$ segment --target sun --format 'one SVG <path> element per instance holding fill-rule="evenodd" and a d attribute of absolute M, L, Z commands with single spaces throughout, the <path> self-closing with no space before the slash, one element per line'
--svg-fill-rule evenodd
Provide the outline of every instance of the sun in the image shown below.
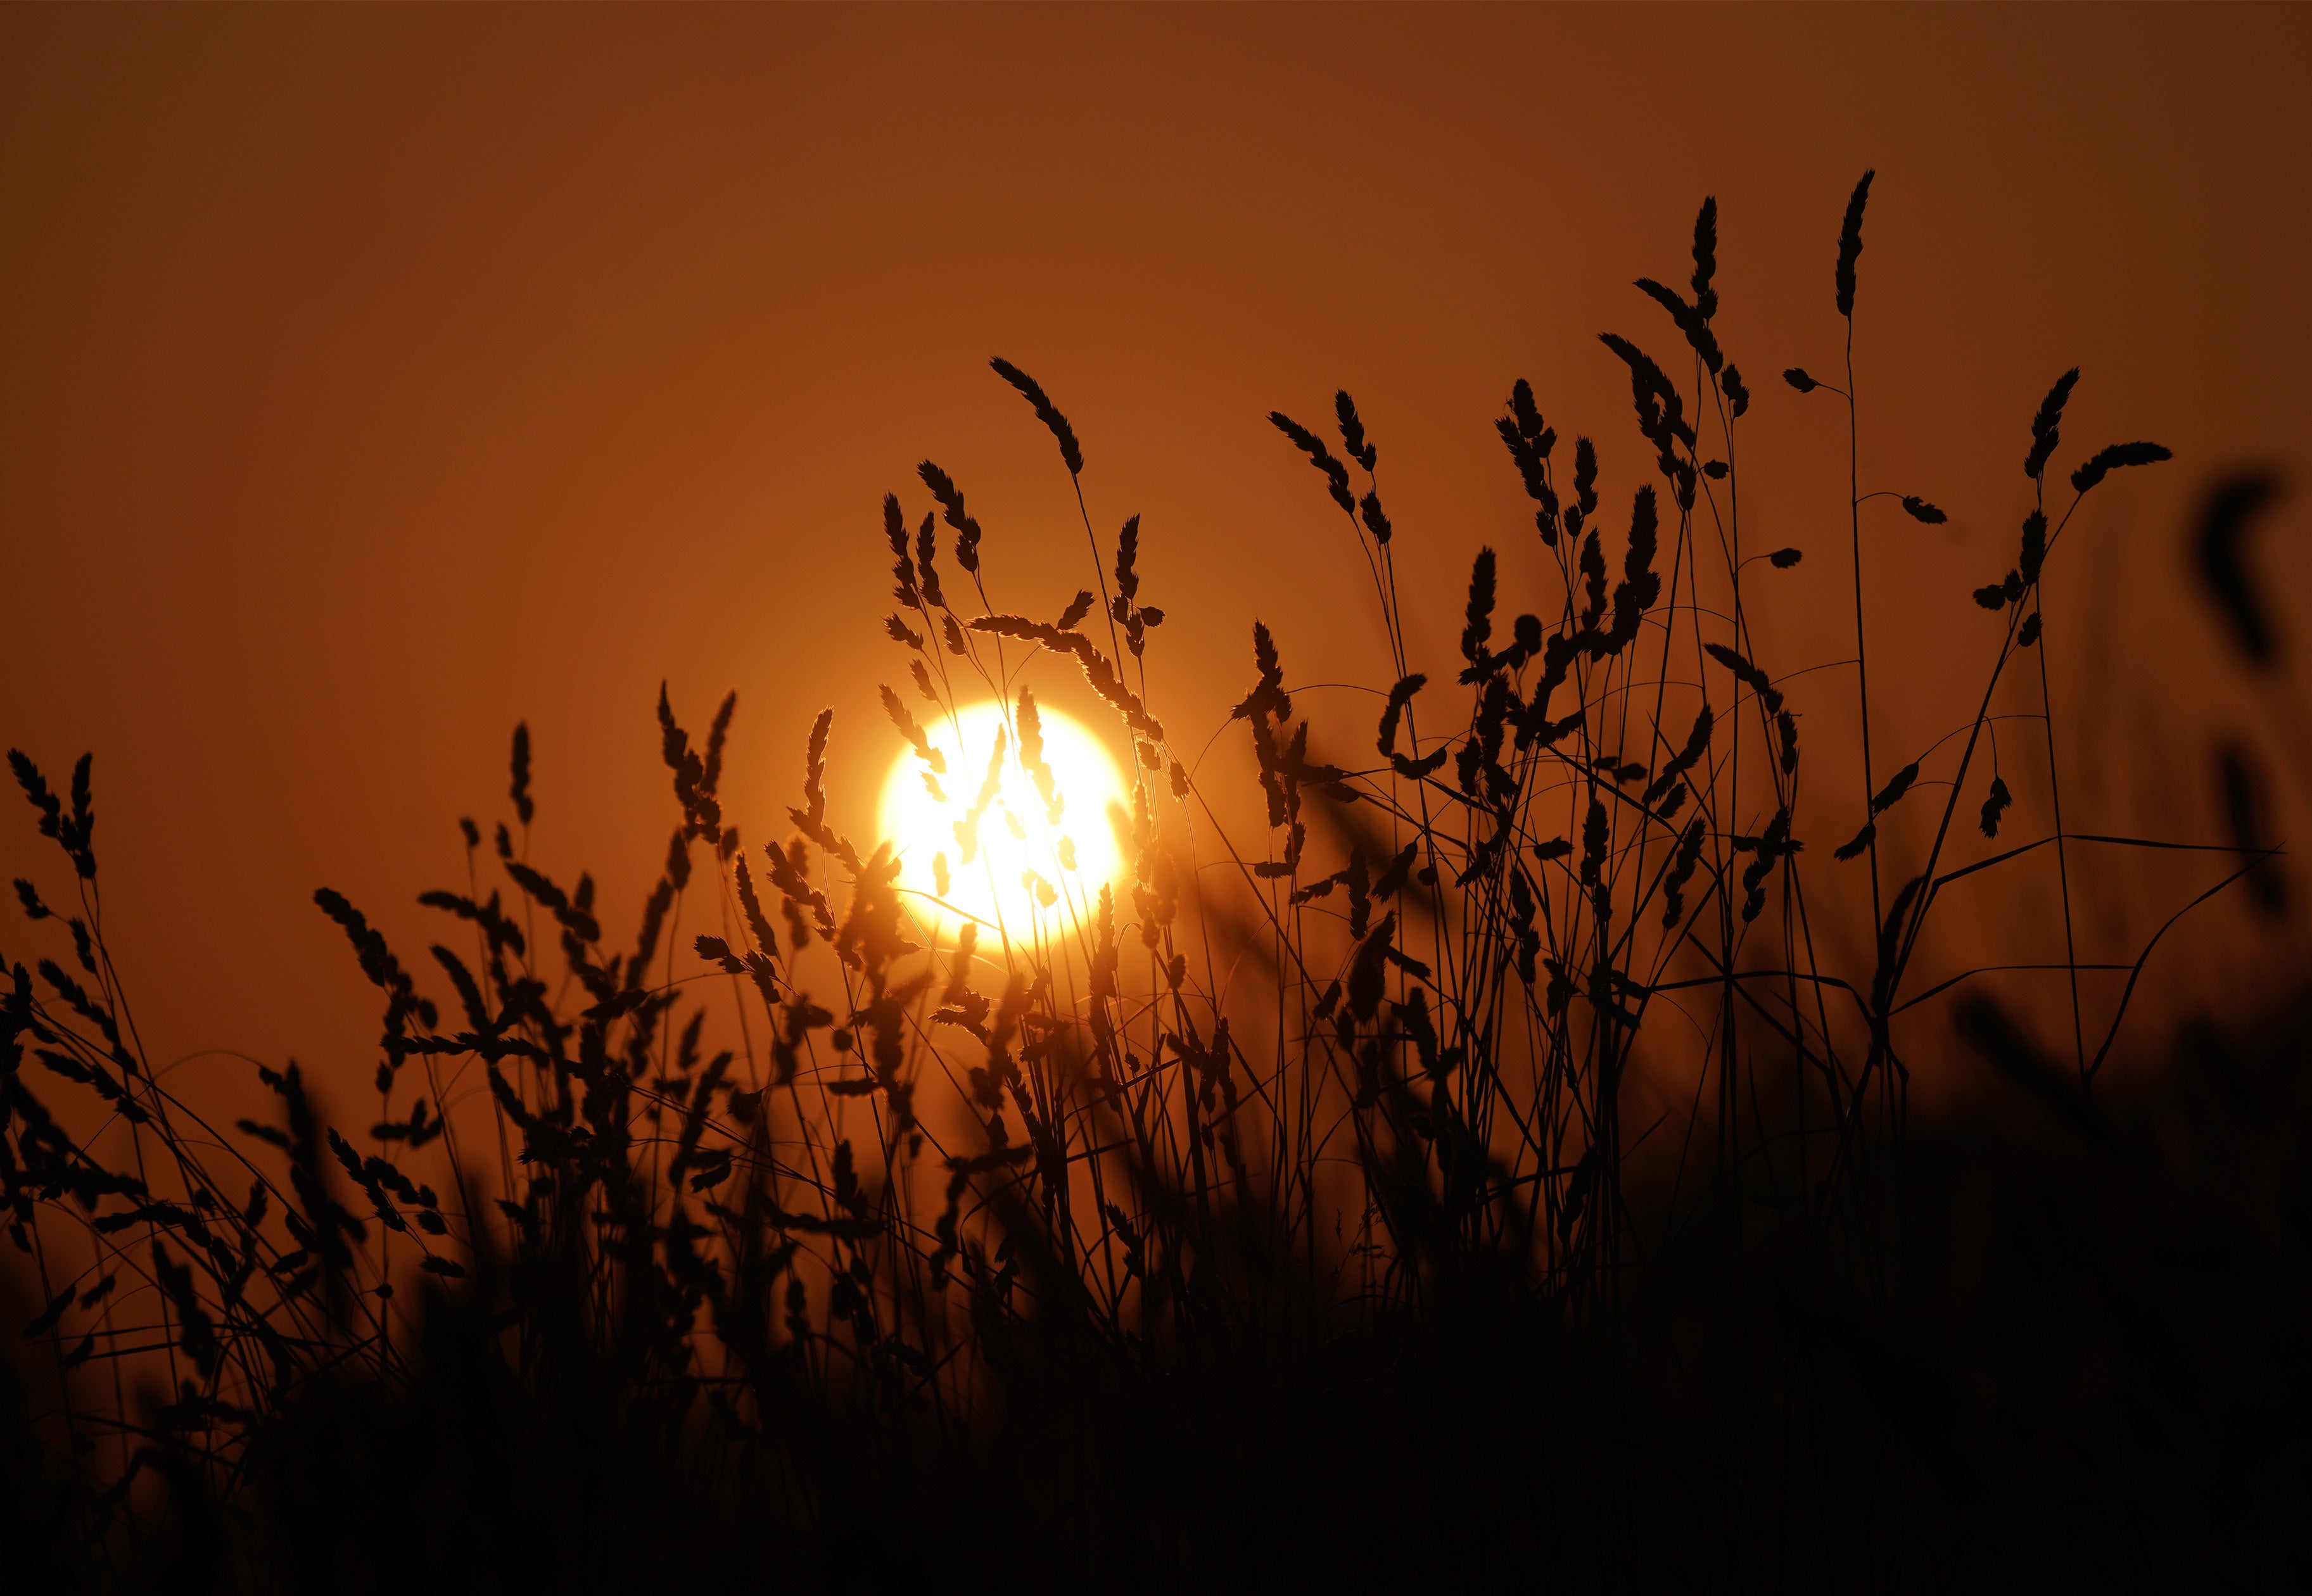
<path fill-rule="evenodd" d="M 1027 940 L 1091 917 L 1101 885 L 1116 881 L 1122 864 L 1108 809 L 1131 802 L 1125 778 L 1102 740 L 1073 718 L 1033 702 L 1026 705 L 981 701 L 922 724 L 946 768 L 933 775 L 912 748 L 900 753 L 885 781 L 879 808 L 879 833 L 901 853 L 899 884 L 911 914 L 951 930 L 966 916 Z M 1037 742 L 1052 783 L 1048 801 L 1034 767 Z"/>

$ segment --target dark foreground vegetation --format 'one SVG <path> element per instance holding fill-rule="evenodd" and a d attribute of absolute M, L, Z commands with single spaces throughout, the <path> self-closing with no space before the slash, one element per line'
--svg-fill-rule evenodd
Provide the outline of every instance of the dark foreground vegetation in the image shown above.
<path fill-rule="evenodd" d="M 1521 613 L 1479 552 L 1452 662 L 1406 658 L 1377 448 L 1346 393 L 1331 434 L 1273 417 L 1316 468 L 1371 571 L 1388 647 L 1368 725 L 1310 727 L 1265 627 L 1236 714 L 1259 768 L 1249 808 L 1208 788 L 1167 736 L 1141 666 L 1165 618 L 1141 596 L 1137 517 L 1090 542 L 1095 584 L 1051 621 L 995 606 L 963 491 L 929 461 L 921 521 L 886 501 L 898 606 L 885 625 L 913 686 L 885 706 L 961 811 L 939 875 L 985 868 L 976 829 L 1017 823 L 1022 790 L 1051 826 L 1113 826 L 1127 869 L 1103 887 L 1059 847 L 992 922 L 943 920 L 828 819 L 822 715 L 787 838 L 749 847 L 717 796 L 732 702 L 695 740 L 662 696 L 659 735 L 679 811 L 660 883 L 631 942 L 529 852 L 530 745 L 516 733 L 508 821 L 463 825 L 469 879 L 426 896 L 444 938 L 407 963 L 348 901 L 318 893 L 385 1003 L 372 1080 L 330 1079 L 328 1103 L 378 1102 L 334 1122 L 296 1065 L 261 1070 L 273 1114 L 213 1126 L 154 1078 L 103 938 L 88 759 L 63 787 L 11 755 L 59 868 L 16 889 L 43 949 L 9 965 L 0 1031 L 0 1163 L 22 1330 L 5 1375 L 0 1531 L 14 1588 L 373 1590 L 459 1586 L 1131 1589 L 1761 1585 L 2109 1584 L 2301 1573 L 2312 1206 L 2305 990 L 2144 1035 L 2163 937 L 2227 888 L 2292 946 L 2248 757 L 2226 755 L 2229 846 L 2064 829 L 2039 596 L 2081 502 L 2164 448 L 2067 446 L 2068 373 L 2019 427 L 2016 552 L 1954 603 L 1951 647 L 1902 691 L 1955 695 L 1955 733 L 1922 750 L 1871 742 L 1866 549 L 1887 519 L 1943 520 L 1911 486 L 1851 483 L 1841 544 L 1745 551 L 1735 447 L 1754 392 L 1719 343 L 1715 203 L 1703 205 L 1685 290 L 1642 279 L 1685 378 L 1616 335 L 1655 473 L 1607 500 L 1591 444 L 1560 441 L 1521 381 L 1499 428 L 1560 580 Z M 1033 673 L 1080 671 L 1138 757 L 1131 805 L 1072 812 L 1045 763 Z M 1958 881 L 2061 907 L 2061 944 L 2023 969 L 1925 969 L 1922 941 Z M 1808 560 L 1853 590 L 1855 668 L 1785 680 L 1743 596 Z M 2205 866 L 2198 888 L 2152 915 L 2132 965 L 2084 963 L 2073 910 L 2081 878 L 2155 847 Z M 2254 671 L 2283 671 L 2238 544 L 2265 489 L 2242 481 L 2214 495 L 2203 569 Z M 1845 368 L 1776 382 L 1849 427 L 1866 176 L 1846 211 L 1832 276 Z M 950 769 L 924 730 L 990 697 L 1009 712 L 986 771 Z M 1849 758 L 1801 736 L 1806 700 L 1840 696 L 1864 728 Z M 1912 1079 L 1930 1068 L 1980 1076 L 1975 1108 L 1913 1112 Z M 1079 440 L 1036 382 L 998 361 L 1081 476 Z"/>

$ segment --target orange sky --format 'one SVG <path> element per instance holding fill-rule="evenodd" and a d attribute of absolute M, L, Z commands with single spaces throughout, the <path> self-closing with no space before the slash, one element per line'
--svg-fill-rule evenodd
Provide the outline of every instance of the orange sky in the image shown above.
<path fill-rule="evenodd" d="M 2312 324 L 2304 308 L 2312 13 L 2301 8 L 1559 9 L 10 8 L 0 18 L 0 584 L 7 612 L 0 735 L 62 775 L 92 747 L 111 926 L 156 1056 L 215 1046 L 366 1069 L 373 997 L 309 894 L 337 885 L 418 951 L 417 890 L 460 879 L 456 818 L 504 812 L 507 733 L 526 717 L 538 745 L 539 857 L 601 876 L 613 924 L 628 921 L 674 820 L 650 714 L 662 676 L 695 725 L 727 687 L 741 693 L 727 797 L 753 841 L 793 797 L 810 717 L 836 706 L 836 811 L 861 813 L 894 746 L 873 689 L 905 669 L 877 631 L 888 582 L 876 506 L 927 453 L 957 475 L 983 523 L 999 603 L 1048 616 L 1087 578 L 1073 499 L 1049 440 L 985 364 L 1003 353 L 1042 380 L 1083 437 L 1095 522 L 1143 513 L 1146 598 L 1172 612 L 1152 659 L 1176 743 L 1200 746 L 1249 679 L 1249 621 L 1274 625 L 1294 681 L 1380 681 L 1370 601 L 1318 480 L 1261 418 L 1277 407 L 1317 423 L 1345 383 L 1373 428 L 1421 647 L 1449 651 L 1470 554 L 1494 542 L 1511 586 L 1541 570 L 1517 480 L 1489 425 L 1520 374 L 1560 427 L 1599 439 L 1611 504 L 1646 468 L 1602 328 L 1673 341 L 1630 278 L 1680 278 L 1699 197 L 1721 202 L 1721 334 L 1761 394 L 1748 435 L 1755 536 L 1820 547 L 1843 521 L 1843 434 L 1770 373 L 1835 362 L 1831 257 L 1847 189 L 1875 166 L 1859 319 L 1868 481 L 1937 499 L 1951 524 L 1888 533 L 1870 574 L 1891 658 L 1962 623 L 1965 589 L 2010 563 L 2028 415 L 2055 373 L 2083 363 L 2072 442 L 2159 438 L 2181 463 L 2113 493 L 2082 531 L 2097 558 L 2073 592 L 2098 626 L 2051 627 L 2064 668 L 2190 680 L 2195 728 L 2255 723 L 2180 588 L 2175 534 L 2201 484 L 2227 464 L 2303 460 Z M 1783 670 L 1835 656 L 1843 618 L 1791 591 Z M 22 810 L 0 832 L 0 873 L 52 872 Z M 1896 702 L 1887 736 L 1940 732 L 1936 706 Z M 2305 521 L 2291 500 L 2266 541 L 2281 554 Z M 2307 561 L 2274 566 L 2302 614 Z M 1343 736 L 1365 736 L 1370 711 L 1344 699 Z"/>

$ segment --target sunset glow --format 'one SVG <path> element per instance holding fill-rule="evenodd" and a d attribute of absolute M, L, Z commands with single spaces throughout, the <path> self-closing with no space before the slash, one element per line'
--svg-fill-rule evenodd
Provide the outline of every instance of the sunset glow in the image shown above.
<path fill-rule="evenodd" d="M 2312 1589 L 2312 4 L 686 5 L 73 5 L 15 0 L 0 30 L 0 1572 L 18 1592 L 462 1591 L 1083 1592 L 1952 1589 Z"/>
<path fill-rule="evenodd" d="M 964 707 L 953 720 L 924 718 L 924 731 L 946 768 L 933 777 L 944 797 L 935 797 L 924 778 L 926 765 L 912 750 L 902 750 L 885 780 L 879 808 L 879 835 L 892 840 L 904 857 L 899 884 L 913 915 L 954 925 L 959 914 L 1003 926 L 1015 936 L 1084 914 L 1118 869 L 1119 856 L 1107 811 L 1109 803 L 1129 802 L 1124 778 L 1101 740 L 1081 723 L 1048 707 L 1037 706 L 1042 749 L 1057 802 L 1056 822 L 1029 768 L 1022 763 L 1020 709 L 987 700 Z M 994 786 L 976 827 L 976 848 L 967 864 L 956 828 L 968 822 L 985 788 L 1000 733 L 1003 749 Z"/>

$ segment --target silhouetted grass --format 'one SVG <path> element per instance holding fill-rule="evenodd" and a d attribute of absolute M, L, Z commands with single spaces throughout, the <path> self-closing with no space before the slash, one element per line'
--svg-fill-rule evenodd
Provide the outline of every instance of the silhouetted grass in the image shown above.
<path fill-rule="evenodd" d="M 414 1581 L 1189 1588 L 1282 1584 L 1975 1583 L 2005 1575 L 2128 1578 L 2264 1551 L 2302 1483 L 2308 1182 L 2301 994 L 2192 1031 L 2159 1092 L 2117 1095 L 2099 1082 L 2167 921 L 2126 967 L 2080 963 L 2071 884 L 2087 855 L 2188 845 L 2064 830 L 2058 793 L 1998 774 L 1997 721 L 2036 719 L 2058 767 L 2040 592 L 2086 495 L 2166 451 L 2128 443 L 2087 456 L 2050 501 L 2071 371 L 2031 420 L 2017 554 L 1905 686 L 1964 695 L 1970 718 L 1929 749 L 1873 749 L 1864 616 L 1873 518 L 1945 519 L 1917 485 L 1864 486 L 1854 346 L 1868 173 L 1848 206 L 1832 273 L 1845 386 L 1789 370 L 1790 388 L 1844 399 L 1858 721 L 1852 771 L 1799 721 L 1841 678 L 1790 680 L 1745 595 L 1801 563 L 1798 548 L 1744 553 L 1736 437 L 1753 399 L 1721 342 L 1715 201 L 1696 219 L 1691 294 L 1639 280 L 1686 348 L 1671 364 L 1613 333 L 1656 478 L 1607 494 L 1588 438 L 1563 482 L 1557 433 L 1522 380 L 1497 426 L 1556 578 L 1519 613 L 1492 548 L 1475 557 L 1453 662 L 1409 657 L 1371 426 L 1345 391 L 1334 403 L 1342 451 L 1281 411 L 1269 417 L 1316 469 L 1370 573 L 1383 636 L 1374 729 L 1315 727 L 1269 628 L 1255 625 L 1239 720 L 1258 766 L 1257 803 L 1208 789 L 1152 702 L 1139 517 L 1107 548 L 1082 510 L 1095 583 L 1050 622 L 994 603 L 988 539 L 948 472 L 922 464 L 933 511 L 883 502 L 898 608 L 885 621 L 916 697 L 881 696 L 927 782 L 965 808 L 935 880 L 989 868 L 977 829 L 1017 822 L 999 779 L 1016 762 L 1050 824 L 1114 828 L 1126 867 L 1101 883 L 1058 847 L 998 919 L 941 918 L 900 887 L 893 846 L 838 834 L 825 799 L 832 715 L 816 721 L 787 834 L 746 848 L 718 791 L 735 696 L 698 747 L 662 691 L 659 736 L 679 818 L 633 940 L 602 925 L 591 885 L 531 859 L 530 737 L 514 732 L 510 826 L 462 821 L 468 881 L 423 895 L 444 937 L 410 966 L 343 896 L 317 893 L 383 1001 L 372 1112 L 327 1125 L 297 1065 L 260 1069 L 275 1117 L 211 1127 L 153 1077 L 103 938 L 89 760 L 60 796 L 21 753 L 13 771 L 71 871 L 63 910 L 17 883 L 55 953 L 8 967 L 0 1173 L 31 1302 L 8 1415 L 7 1529 L 19 1571 L 40 1583 L 389 1590 Z M 2065 1043 L 2052 1056 L 1978 970 L 1922 976 L 1920 945 L 1949 883 L 2036 894 L 2018 862 L 2053 849 L 2065 946 L 2029 969 L 2062 978 Z M 1080 672 L 1134 753 L 1130 804 L 1087 814 L 1054 779 L 1029 676 Z M 2203 899 L 2240 879 L 2283 914 L 2257 776 L 2235 754 Z M 2235 545 L 2261 490 L 2237 487 L 2211 511 L 2203 569 L 2258 665 L 2277 648 Z M 1990 1109 L 1914 1122 L 1908 1084 L 1931 1059 L 1999 1083 Z M 951 769 L 930 733 L 982 697 L 1008 712 L 986 770 Z M 1032 377 L 994 362 L 1054 437 L 1083 506 L 1078 434 Z M 2081 972 L 2125 973 L 2117 1009 L 2090 1030 Z M 1633 1079 L 1675 1086 L 1686 1108 L 1635 1124 Z"/>

